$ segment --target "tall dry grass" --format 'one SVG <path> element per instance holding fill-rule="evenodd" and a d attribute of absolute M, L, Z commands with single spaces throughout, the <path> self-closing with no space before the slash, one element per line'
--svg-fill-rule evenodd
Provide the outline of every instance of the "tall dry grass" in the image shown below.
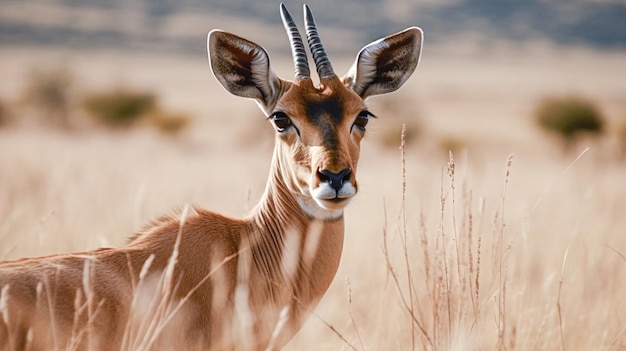
<path fill-rule="evenodd" d="M 424 157 L 417 148 L 404 148 L 399 152 L 378 150 L 370 143 L 365 144 L 359 174 L 363 190 L 347 213 L 346 246 L 337 279 L 306 326 L 286 348 L 290 350 L 386 349 L 477 350 L 505 349 L 510 350 L 618 350 L 626 346 L 626 305 L 622 296 L 626 288 L 626 220 L 622 214 L 626 204 L 623 183 L 626 170 L 623 164 L 598 161 L 595 149 L 566 156 L 494 156 L 478 162 L 468 152 L 445 159 Z M 96 134 L 86 137 L 15 130 L 0 136 L 1 149 L 13 151 L 0 156 L 1 194 L 0 256 L 4 259 L 93 248 L 104 244 L 122 245 L 125 237 L 152 217 L 188 202 L 234 214 L 244 212 L 250 198 L 255 198 L 264 183 L 263 151 L 257 151 L 260 161 L 252 162 L 238 151 L 213 151 L 197 145 L 163 140 L 159 135 L 136 132 L 122 135 Z M 220 167 L 234 167 L 237 163 L 249 172 L 247 181 L 230 171 L 230 182 L 221 179 Z M 128 349 L 153 342 L 140 330 L 134 330 Z M 177 304 L 156 305 L 154 311 L 167 317 Z M 144 327 L 158 332 L 158 325 Z M 159 153 L 159 161 L 148 156 Z"/>
<path fill-rule="evenodd" d="M 623 82 L 614 76 L 623 63 L 623 52 L 605 57 L 595 53 L 569 51 L 543 54 L 497 53 L 473 63 L 465 56 L 437 55 L 431 46 L 415 77 L 399 93 L 403 103 L 420 99 L 413 107 L 420 120 L 418 137 L 401 151 L 377 148 L 381 139 L 393 140 L 404 114 L 394 120 L 381 99 L 369 103 L 378 116 L 365 140 L 358 172 L 360 193 L 346 211 L 346 238 L 342 262 L 333 285 L 303 329 L 285 349 L 290 350 L 494 350 L 619 350 L 626 347 L 626 305 L 622 296 L 626 288 L 626 189 L 626 165 L 600 144 L 564 154 L 536 136 L 523 116 L 541 95 L 560 91 L 584 81 L 576 88 L 609 107 L 613 120 L 623 108 Z M 117 55 L 85 53 L 72 61 L 79 77 L 89 77 L 89 87 L 107 87 L 112 77 L 154 87 L 170 106 L 191 107 L 200 117 L 181 139 L 170 140 L 145 130 L 117 133 L 93 131 L 82 135 L 18 128 L 0 129 L 0 260 L 122 245 L 128 236 L 153 218 L 189 203 L 237 217 L 251 208 L 263 189 L 271 155 L 271 131 L 260 137 L 262 117 L 252 104 L 226 94 L 214 83 L 204 61 L 127 54 Z M 49 58 L 40 52 L 3 53 L 5 75 L 16 76 L 14 63 Z M 4 96 L 21 90 L 17 80 L 1 87 Z M 275 65 L 291 75 L 290 60 Z M 455 145 L 452 159 L 442 146 Z M 150 335 L 137 330 L 132 339 Z M 515 154 L 509 165 L 508 154 Z"/>
<path fill-rule="evenodd" d="M 359 261 L 365 268 L 369 259 L 385 269 L 344 272 L 353 278 L 365 273 L 363 296 L 351 289 L 351 307 L 343 316 L 344 330 L 357 349 L 465 350 L 620 350 L 626 346 L 626 304 L 622 298 L 626 283 L 626 222 L 622 215 L 625 202 L 623 190 L 624 165 L 597 163 L 586 149 L 566 160 L 523 160 L 520 166 L 512 155 L 503 159 L 498 170 L 476 178 L 466 158 L 458 162 L 450 152 L 447 165 L 428 164 L 428 168 L 441 177 L 431 186 L 439 191 L 436 198 L 432 187 L 417 204 L 409 198 L 415 194 L 406 188 L 413 182 L 406 169 L 416 166 L 407 160 L 404 142 L 401 147 L 401 177 L 397 180 L 398 204 L 397 216 L 388 204 L 380 213 L 385 220 L 375 245 L 367 245 L 368 252 Z M 363 302 L 362 314 L 353 319 L 351 309 Z M 297 340 L 294 349 L 305 348 L 306 341 Z M 323 349 L 339 348 L 340 344 L 328 343 Z M 348 324 L 356 324 L 360 333 L 353 331 Z M 543 162 L 555 163 L 547 167 Z M 372 257 L 372 250 L 380 255 Z"/>

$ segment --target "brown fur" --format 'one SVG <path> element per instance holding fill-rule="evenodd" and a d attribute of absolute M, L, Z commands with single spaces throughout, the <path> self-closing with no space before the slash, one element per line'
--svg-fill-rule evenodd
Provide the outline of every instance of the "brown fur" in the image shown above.
<path fill-rule="evenodd" d="M 362 51 L 349 75 L 341 79 L 333 74 L 322 78 L 318 87 L 306 76 L 291 82 L 280 79 L 271 71 L 265 50 L 251 42 L 228 33 L 217 31 L 209 33 L 208 43 L 211 66 L 218 80 L 230 93 L 255 99 L 270 118 L 280 116 L 288 125 L 283 129 L 277 124 L 276 142 L 266 191 L 256 209 L 244 219 L 235 219 L 199 209 L 162 217 L 131 237 L 126 246 L 0 263 L 0 351 L 63 349 L 93 350 L 140 349 L 228 350 L 232 349 L 273 350 L 282 347 L 299 329 L 330 285 L 337 270 L 343 246 L 344 230 L 343 209 L 358 190 L 356 174 L 364 125 L 355 125 L 359 116 L 368 115 L 364 101 L 366 96 L 394 91 L 408 78 L 417 64 L 422 37 L 419 28 L 410 29 L 371 44 Z"/>
<path fill-rule="evenodd" d="M 179 347 L 199 346 L 216 349 L 231 349 L 238 336 L 227 322 L 234 319 L 234 294 L 238 280 L 239 261 L 241 256 L 250 255 L 249 275 L 243 282 L 250 293 L 250 308 L 253 325 L 249 343 L 256 349 L 266 348 L 278 319 L 278 312 L 287 305 L 291 308 L 291 319 L 287 330 L 297 330 L 302 318 L 317 302 L 332 280 L 339 262 L 343 238 L 343 220 L 321 224 L 318 252 L 309 267 L 299 266 L 291 281 L 286 281 L 281 274 L 282 248 L 277 244 L 290 229 L 305 238 L 312 221 L 301 213 L 287 214 L 291 228 L 275 221 L 276 204 L 265 203 L 261 212 L 245 220 L 237 220 L 199 209 L 185 218 L 181 229 L 181 218 L 163 217 L 152 227 L 137 235 L 126 247 L 5 262 L 0 267 L 0 284 L 5 290 L 8 309 L 8 321 L 0 322 L 0 350 L 41 350 L 53 345 L 62 348 L 74 343 L 79 349 L 102 350 L 120 349 L 124 333 L 130 333 L 135 326 L 131 314 L 141 315 L 145 311 L 133 311 L 133 293 L 146 293 L 138 285 L 151 283 L 162 276 L 166 270 L 178 237 L 181 241 L 171 286 L 165 286 L 172 302 L 178 302 L 187 297 L 180 322 L 161 333 L 167 336 L 183 334 Z M 139 276 L 149 255 L 154 255 L 148 274 L 141 280 Z M 164 298 L 159 294 L 138 297 L 144 299 Z M 289 338 L 280 336 L 278 345 L 284 344 Z M 89 282 L 85 281 L 85 272 L 89 272 Z M 273 230 L 276 236 L 265 236 Z M 292 249 L 301 250 L 301 245 Z"/>

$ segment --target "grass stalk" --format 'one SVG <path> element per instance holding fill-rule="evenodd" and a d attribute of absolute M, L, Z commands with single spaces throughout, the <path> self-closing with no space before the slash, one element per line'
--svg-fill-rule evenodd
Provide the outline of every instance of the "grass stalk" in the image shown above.
<path fill-rule="evenodd" d="M 564 277 L 566 264 L 569 251 L 569 246 L 565 252 L 563 257 L 560 276 L 559 281 L 557 299 L 557 309 L 559 321 L 559 330 L 561 342 L 561 348 L 563 351 L 566 350 L 563 315 L 561 300 L 562 288 Z"/>

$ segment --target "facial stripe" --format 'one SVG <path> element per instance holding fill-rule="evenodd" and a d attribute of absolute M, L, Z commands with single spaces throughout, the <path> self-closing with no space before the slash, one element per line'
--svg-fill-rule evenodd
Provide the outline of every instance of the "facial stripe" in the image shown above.
<path fill-rule="evenodd" d="M 319 119 L 317 124 L 319 129 L 320 129 L 321 135 L 324 141 L 324 145 L 330 149 L 335 150 L 339 145 L 339 138 L 337 134 L 337 130 L 336 126 L 334 122 L 330 121 L 328 117 Z"/>
<path fill-rule="evenodd" d="M 324 97 L 318 101 L 311 103 L 305 105 L 305 113 L 308 118 L 313 124 L 317 124 L 322 117 L 327 116 L 331 119 L 334 124 L 340 123 L 343 117 L 344 111 L 343 105 L 337 96 Z"/>

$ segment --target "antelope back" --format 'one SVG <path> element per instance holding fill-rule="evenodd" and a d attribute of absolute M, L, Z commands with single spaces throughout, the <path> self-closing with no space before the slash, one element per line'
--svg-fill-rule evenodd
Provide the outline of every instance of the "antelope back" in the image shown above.
<path fill-rule="evenodd" d="M 342 79 L 335 74 L 320 38 L 314 18 L 308 6 L 304 4 L 304 13 L 307 41 L 319 78 L 319 84 L 315 85 L 311 78 L 305 46 L 296 25 L 285 6 L 281 4 L 281 15 L 291 44 L 295 68 L 295 78 L 291 81 L 281 79 L 272 70 L 267 52 L 259 45 L 230 33 L 216 30 L 210 32 L 207 40 L 209 61 L 215 76 L 225 89 L 235 95 L 255 99 L 276 130 L 276 148 L 275 159 L 282 171 L 282 180 L 288 189 L 296 198 L 302 209 L 311 217 L 324 220 L 333 220 L 342 216 L 344 208 L 358 190 L 356 175 L 361 140 L 365 134 L 369 119 L 373 116 L 368 110 L 365 101 L 369 96 L 391 92 L 399 88 L 412 74 L 419 61 L 423 37 L 421 29 L 413 27 L 366 45 L 358 54 L 354 64 Z"/>

